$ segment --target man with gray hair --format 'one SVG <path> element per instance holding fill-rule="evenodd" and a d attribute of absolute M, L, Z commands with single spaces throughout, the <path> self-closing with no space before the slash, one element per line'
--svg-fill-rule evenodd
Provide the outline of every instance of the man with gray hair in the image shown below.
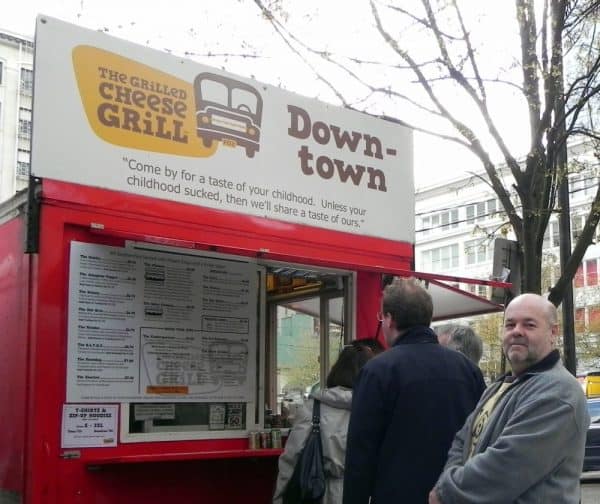
<path fill-rule="evenodd" d="M 446 346 L 462 353 L 470 359 L 474 363 L 478 366 L 483 352 L 483 344 L 481 338 L 468 326 L 453 324 L 448 324 L 436 329 L 438 341 L 441 345 Z"/>

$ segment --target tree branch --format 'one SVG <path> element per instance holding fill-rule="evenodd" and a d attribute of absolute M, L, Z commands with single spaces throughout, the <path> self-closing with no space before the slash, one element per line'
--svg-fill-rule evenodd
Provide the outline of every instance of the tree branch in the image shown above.
<path fill-rule="evenodd" d="M 516 0 L 516 16 L 519 27 L 521 48 L 522 67 L 523 79 L 523 86 L 529 111 L 530 130 L 532 133 L 532 138 L 537 140 L 540 129 L 540 117 L 539 117 L 541 106 L 539 92 L 539 83 L 537 73 L 538 63 L 536 49 L 536 30 L 535 15 L 532 0 Z"/>
<path fill-rule="evenodd" d="M 459 22 L 463 36 L 463 39 L 466 45 L 469 60 L 473 69 L 476 81 L 478 85 L 479 91 L 483 102 L 486 103 L 487 101 L 486 91 L 484 86 L 474 54 L 475 54 L 471 42 L 470 36 L 465 27 L 461 12 L 456 1 L 457 0 L 452 0 Z"/>
<path fill-rule="evenodd" d="M 347 105 L 345 98 L 333 84 L 323 77 L 289 41 L 284 35 L 283 31 L 280 27 L 279 23 L 275 20 L 271 12 L 262 4 L 261 0 L 254 0 L 264 16 L 291 51 L 299 57 L 313 72 L 317 78 L 319 80 L 325 84 L 338 98 L 342 104 Z"/>

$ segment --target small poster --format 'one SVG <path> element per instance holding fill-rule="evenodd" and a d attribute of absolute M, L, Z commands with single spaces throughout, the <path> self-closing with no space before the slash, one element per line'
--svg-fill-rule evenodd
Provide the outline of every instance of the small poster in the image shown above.
<path fill-rule="evenodd" d="M 175 404 L 159 404 L 150 403 L 146 404 L 134 404 L 134 418 L 136 421 L 155 420 L 171 420 L 175 419 Z"/>
<path fill-rule="evenodd" d="M 219 403 L 215 404 L 209 404 L 209 430 L 223 430 L 225 427 L 225 417 L 226 409 L 225 404 Z"/>
<path fill-rule="evenodd" d="M 107 447 L 113 447 L 117 445 L 117 425 L 118 405 L 71 404 L 63 405 L 61 448 Z"/>
<path fill-rule="evenodd" d="M 226 412 L 226 429 L 236 430 L 237 429 L 244 429 L 243 420 L 243 403 L 227 403 Z"/>

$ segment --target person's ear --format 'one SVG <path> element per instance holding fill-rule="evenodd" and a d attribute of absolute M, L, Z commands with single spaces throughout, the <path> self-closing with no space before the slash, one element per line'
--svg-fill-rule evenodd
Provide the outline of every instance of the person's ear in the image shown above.
<path fill-rule="evenodd" d="M 551 345 L 553 348 L 556 347 L 558 339 L 559 333 L 559 327 L 558 323 L 554 323 L 551 327 Z"/>

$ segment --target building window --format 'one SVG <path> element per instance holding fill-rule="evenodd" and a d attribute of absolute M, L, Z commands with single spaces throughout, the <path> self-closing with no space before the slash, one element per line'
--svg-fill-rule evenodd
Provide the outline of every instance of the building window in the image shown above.
<path fill-rule="evenodd" d="M 571 176 L 569 181 L 570 185 L 570 194 L 573 199 L 580 198 L 584 196 L 591 196 L 595 195 L 597 189 L 598 179 L 590 171 L 585 171 Z"/>
<path fill-rule="evenodd" d="M 432 231 L 435 232 L 435 230 L 441 227 L 441 231 L 447 231 L 452 228 L 458 228 L 459 213 L 457 208 L 451 210 L 429 215 L 430 216 L 422 217 L 421 222 L 423 230 L 423 235 L 428 234 Z"/>
<path fill-rule="evenodd" d="M 18 161 L 17 164 L 17 168 L 16 173 L 17 177 L 22 178 L 28 178 L 29 174 L 29 163 Z"/>
<path fill-rule="evenodd" d="M 428 235 L 430 231 L 431 221 L 430 217 L 425 217 L 421 219 L 421 230 L 423 235 Z"/>
<path fill-rule="evenodd" d="M 575 215 L 571 217 L 571 228 L 573 245 L 575 245 L 581 234 L 583 229 L 584 223 L 584 215 Z"/>
<path fill-rule="evenodd" d="M 594 286 L 598 284 L 598 283 L 598 282 L 597 259 L 587 260 L 585 264 L 586 274 L 586 285 L 590 286 Z"/>
<path fill-rule="evenodd" d="M 425 271 L 431 271 L 433 272 L 457 268 L 459 264 L 459 251 L 458 244 L 453 244 L 448 246 L 427 250 L 421 253 L 422 264 Z"/>
<path fill-rule="evenodd" d="M 554 221 L 549 222 L 545 233 L 543 245 L 543 251 L 551 247 L 558 247 L 560 243 L 560 236 L 558 222 Z"/>
<path fill-rule="evenodd" d="M 23 149 L 18 149 L 17 158 L 16 174 L 18 178 L 29 178 L 30 158 L 30 151 Z"/>
<path fill-rule="evenodd" d="M 574 277 L 574 284 L 576 288 L 579 288 L 584 286 L 584 282 L 583 265 L 579 265 Z"/>
<path fill-rule="evenodd" d="M 31 118 L 32 114 L 30 109 L 24 108 L 19 108 L 19 126 L 18 135 L 20 139 L 28 141 L 31 139 L 31 131 L 32 125 Z"/>
<path fill-rule="evenodd" d="M 489 200 L 475 203 L 466 206 L 466 218 L 467 224 L 472 224 L 497 217 L 498 213 L 498 205 L 496 199 L 491 199 Z"/>
<path fill-rule="evenodd" d="M 569 187 L 571 198 L 577 198 L 582 196 L 582 192 L 584 187 L 583 182 L 583 176 L 580 172 L 576 174 L 571 176 L 569 182 Z"/>
<path fill-rule="evenodd" d="M 442 231 L 448 231 L 451 227 L 454 228 L 458 227 L 458 209 L 454 209 L 449 211 L 443 212 L 440 214 L 442 225 Z"/>
<path fill-rule="evenodd" d="M 544 251 L 552 247 L 558 247 L 560 238 L 558 222 L 552 221 L 548 223 L 544 236 L 544 240 L 542 246 Z"/>
<path fill-rule="evenodd" d="M 19 138 L 25 140 L 30 140 L 31 136 L 31 121 L 23 119 L 19 119 Z"/>
<path fill-rule="evenodd" d="M 589 323 L 588 327 L 590 332 L 595 333 L 600 332 L 600 307 L 595 306 L 588 309 Z"/>
<path fill-rule="evenodd" d="M 29 96 L 32 95 L 33 85 L 33 70 L 25 68 L 21 68 L 21 77 L 20 90 L 21 94 Z"/>
<path fill-rule="evenodd" d="M 468 205 L 466 208 L 466 220 L 468 224 L 474 224 L 475 220 L 475 205 Z"/>
<path fill-rule="evenodd" d="M 588 173 L 584 180 L 584 192 L 585 196 L 595 196 L 598 186 L 598 177 L 592 175 L 592 174 Z"/>
<path fill-rule="evenodd" d="M 477 288 L 477 295 L 481 297 L 486 298 L 488 297 L 488 287 L 485 285 L 478 285 Z"/>
<path fill-rule="evenodd" d="M 579 308 L 575 310 L 575 332 L 579 334 L 583 333 L 585 330 L 585 309 L 583 308 Z"/>
<path fill-rule="evenodd" d="M 0 61 L 0 85 L 4 84 L 3 83 L 3 75 L 4 65 L 3 61 Z"/>
<path fill-rule="evenodd" d="M 482 263 L 492 259 L 493 249 L 484 239 L 478 239 L 465 242 L 465 252 L 467 265 L 470 265 Z"/>

